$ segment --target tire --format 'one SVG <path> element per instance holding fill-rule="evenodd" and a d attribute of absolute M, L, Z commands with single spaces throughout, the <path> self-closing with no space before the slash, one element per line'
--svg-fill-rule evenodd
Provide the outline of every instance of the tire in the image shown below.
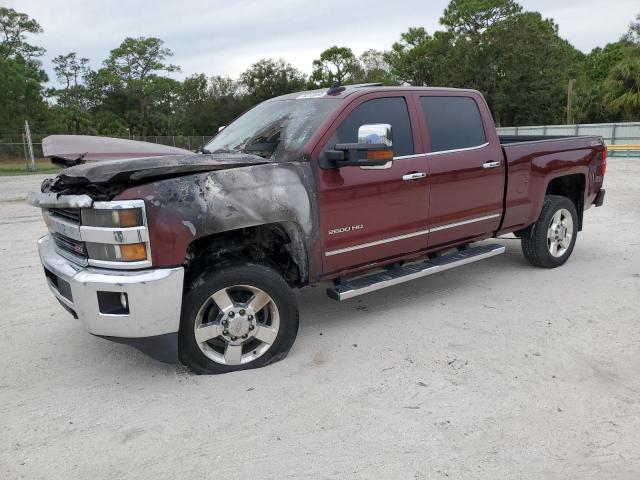
<path fill-rule="evenodd" d="M 555 268 L 564 264 L 571 255 L 577 238 L 578 228 L 578 217 L 575 205 L 569 198 L 561 196 L 546 195 L 542 210 L 538 219 L 529 232 L 521 236 L 521 245 L 524 256 L 532 265 L 545 268 Z M 560 227 L 555 230 L 554 226 Z"/>
<path fill-rule="evenodd" d="M 298 306 L 292 291 L 279 273 L 268 267 L 256 264 L 242 264 L 223 267 L 213 272 L 205 272 L 190 282 L 184 295 L 179 338 L 179 350 L 180 360 L 197 374 L 218 374 L 247 369 L 259 368 L 283 359 L 288 353 L 296 338 L 299 322 Z"/>

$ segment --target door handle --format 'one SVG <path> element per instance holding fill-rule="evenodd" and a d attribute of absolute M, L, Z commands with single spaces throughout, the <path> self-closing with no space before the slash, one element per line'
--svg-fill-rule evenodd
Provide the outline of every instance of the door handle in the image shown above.
<path fill-rule="evenodd" d="M 492 168 L 496 168 L 500 166 L 502 162 L 498 161 L 490 161 L 483 164 L 483 168 L 488 169 Z"/>
<path fill-rule="evenodd" d="M 403 175 L 402 179 L 403 181 L 407 181 L 419 179 L 424 178 L 428 175 L 427 174 L 423 172 L 412 172 L 414 173 L 410 173 Z"/>

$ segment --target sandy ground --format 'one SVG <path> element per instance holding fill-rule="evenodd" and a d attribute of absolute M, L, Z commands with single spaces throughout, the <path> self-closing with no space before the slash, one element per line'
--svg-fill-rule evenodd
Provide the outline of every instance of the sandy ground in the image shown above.
<path fill-rule="evenodd" d="M 37 256 L 35 240 L 46 231 L 38 212 L 21 201 L 26 191 L 37 187 L 43 177 L 0 177 L 0 478 L 4 479 L 311 478 L 423 479 L 427 478 L 640 479 L 640 160 L 610 159 L 605 207 L 587 211 L 585 226 L 569 264 L 557 270 L 536 269 L 525 263 L 516 240 L 503 240 L 507 254 L 343 303 L 332 302 L 321 287 L 300 292 L 301 324 L 297 342 L 287 359 L 268 368 L 210 377 L 194 375 L 184 368 L 157 363 L 132 348 L 92 337 L 60 307 L 48 291 Z"/>

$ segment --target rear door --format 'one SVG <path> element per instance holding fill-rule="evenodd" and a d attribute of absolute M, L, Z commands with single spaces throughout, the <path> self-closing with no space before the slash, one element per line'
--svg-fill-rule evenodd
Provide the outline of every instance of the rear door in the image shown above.
<path fill-rule="evenodd" d="M 503 154 L 486 104 L 481 96 L 472 92 L 420 92 L 416 94 L 421 116 L 421 130 L 428 158 L 430 191 L 429 203 L 429 249 L 489 235 L 497 230 L 502 216 L 505 174 Z"/>
<path fill-rule="evenodd" d="M 421 140 L 417 128 L 411 127 L 419 121 L 415 105 L 401 92 L 380 92 L 359 97 L 346 107 L 333 124 L 321 142 L 323 152 L 334 147 L 336 143 L 358 142 L 358 127 L 367 124 L 386 123 L 392 126 L 394 160 L 383 167 L 350 167 L 319 169 L 318 176 L 323 272 L 328 274 L 374 263 L 426 248 L 428 236 L 427 222 L 429 187 L 426 155 L 415 153 L 422 151 Z"/>

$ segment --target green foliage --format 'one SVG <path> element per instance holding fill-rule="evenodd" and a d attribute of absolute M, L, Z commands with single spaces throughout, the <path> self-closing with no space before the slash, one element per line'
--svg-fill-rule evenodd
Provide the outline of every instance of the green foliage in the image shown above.
<path fill-rule="evenodd" d="M 381 83 L 385 85 L 397 85 L 398 81 L 391 71 L 391 67 L 385 58 L 385 52 L 370 49 L 362 53 L 358 60 L 359 60 L 363 74 L 360 80 L 365 83 Z"/>
<path fill-rule="evenodd" d="M 23 13 L 20 13 L 10 8 L 0 7 L 0 58 L 6 59 L 16 57 L 31 58 L 43 55 L 45 51 L 43 48 L 31 45 L 26 40 L 26 34 L 37 34 L 42 32 L 42 29 L 38 22 Z"/>
<path fill-rule="evenodd" d="M 477 36 L 494 24 L 501 21 L 512 17 L 522 11 L 522 7 L 512 0 L 452 0 L 446 8 L 440 22 L 451 31 L 459 35 Z"/>
<path fill-rule="evenodd" d="M 628 121 L 637 120 L 640 116 L 640 54 L 633 57 L 626 58 L 615 65 L 609 74 L 605 84 L 606 91 L 605 102 L 608 108 L 615 113 L 620 114 L 624 120 Z"/>
<path fill-rule="evenodd" d="M 329 87 L 337 82 L 341 84 L 379 82 L 388 85 L 410 84 L 478 89 L 484 94 L 499 125 L 564 123 L 566 117 L 567 87 L 570 79 L 574 80 L 573 117 L 580 123 L 640 120 L 640 14 L 620 39 L 584 55 L 559 36 L 555 23 L 536 12 L 525 11 L 513 0 L 451 0 L 441 18 L 442 29 L 430 33 L 420 26 L 408 28 L 388 51 L 366 50 L 358 58 L 350 48 L 334 46 L 323 51 L 313 63 L 309 78 L 283 59 L 262 59 L 254 63 L 235 80 L 227 77 L 194 74 L 178 82 L 166 74 L 179 71 L 179 67 L 168 62 L 172 53 L 159 38 L 127 38 L 109 54 L 98 70 L 91 70 L 88 59 L 72 52 L 55 56 L 53 66 L 59 87 L 44 89 L 48 79 L 37 58 L 45 52 L 27 41 L 42 31 L 37 21 L 12 9 L 0 8 L 0 131 L 10 133 L 21 131 L 26 118 L 38 132 L 110 135 L 210 135 L 252 106 L 266 99 L 304 89 Z"/>
<path fill-rule="evenodd" d="M 44 93 L 43 84 L 47 78 L 45 74 L 40 68 L 38 63 L 21 57 L 5 59 L 0 58 L 0 110 L 0 132 L 18 132 L 23 130 L 25 120 L 29 121 L 31 125 L 37 128 L 43 126 L 47 110 L 47 106 L 43 98 Z"/>
<path fill-rule="evenodd" d="M 401 40 L 393 44 L 390 51 L 384 54 L 385 61 L 390 65 L 392 74 L 402 83 L 408 83 L 414 86 L 434 85 L 442 81 L 453 51 L 452 47 L 453 35 L 447 32 L 438 32 L 433 36 L 429 35 L 423 27 L 416 27 L 401 34 Z"/>
<path fill-rule="evenodd" d="M 575 65 L 581 54 L 557 35 L 557 27 L 550 19 L 543 19 L 539 13 L 526 12 L 517 14 L 497 22 L 488 28 L 483 35 L 487 37 L 483 49 L 491 69 L 495 74 L 479 78 L 478 87 L 487 94 L 487 99 L 493 110 L 497 122 L 502 125 L 516 125 L 552 123 L 562 123 L 566 115 L 566 94 L 568 81 L 575 76 Z M 502 48 L 490 48 L 499 44 Z"/>
<path fill-rule="evenodd" d="M 88 79 L 91 86 L 93 100 L 97 100 L 96 111 L 105 108 L 118 114 L 125 122 L 131 134 L 140 135 L 174 134 L 178 129 L 177 121 L 173 113 L 177 107 L 178 94 L 181 87 L 180 82 L 160 75 L 159 72 L 176 72 L 180 70 L 178 66 L 166 63 L 166 59 L 173 55 L 170 49 L 163 47 L 163 41 L 153 37 L 147 38 L 143 37 L 133 38 L 128 37 L 116 48 L 111 51 L 102 68 Z"/>
<path fill-rule="evenodd" d="M 311 76 L 311 85 L 317 87 L 329 87 L 336 83 L 342 85 L 353 83 L 357 83 L 363 75 L 363 70 L 356 57 L 350 48 L 334 46 L 323 51 L 320 55 L 319 59 L 314 60 L 312 64 L 313 68 Z"/>
<path fill-rule="evenodd" d="M 227 77 L 216 76 L 208 78 L 203 74 L 197 74 L 187 78 L 183 83 L 181 92 L 182 132 L 191 135 L 211 135 L 217 131 L 219 127 L 226 125 L 245 110 L 251 106 L 249 98 L 241 93 L 242 87 L 239 83 Z"/>
<path fill-rule="evenodd" d="M 293 92 L 303 90 L 306 84 L 306 78 L 301 72 L 283 59 L 261 59 L 240 75 L 240 82 L 245 88 L 252 102 L 258 103 L 267 99 Z"/>

